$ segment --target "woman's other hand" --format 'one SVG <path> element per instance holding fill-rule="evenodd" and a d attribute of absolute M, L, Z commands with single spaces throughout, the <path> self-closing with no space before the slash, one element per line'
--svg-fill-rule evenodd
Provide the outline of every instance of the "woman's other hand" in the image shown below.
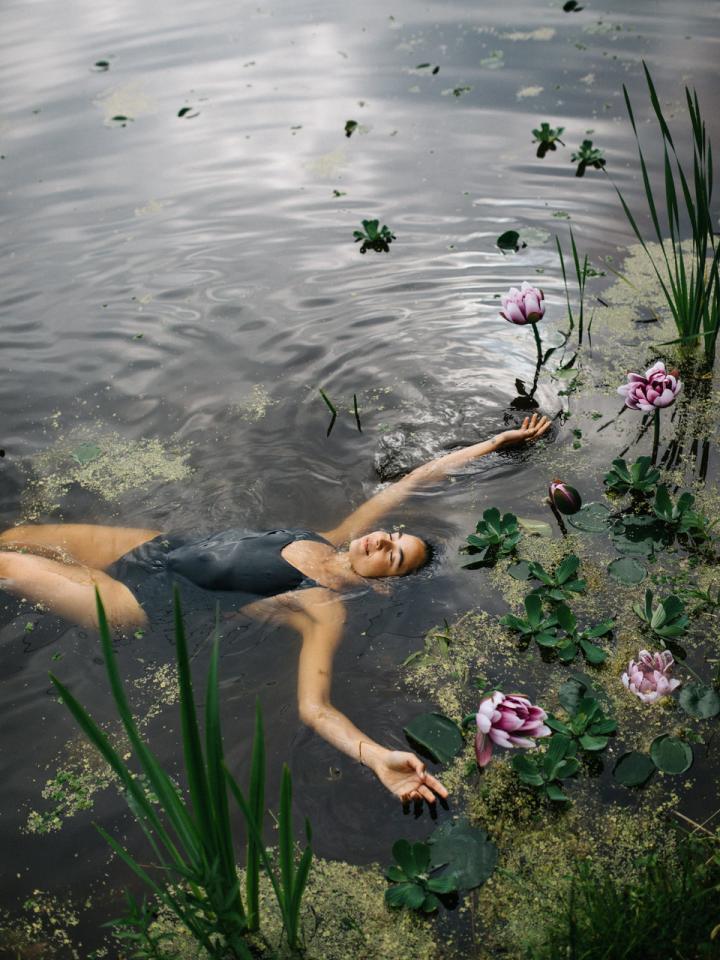
<path fill-rule="evenodd" d="M 448 796 L 448 791 L 437 779 L 427 772 L 425 765 L 414 753 L 388 750 L 383 752 L 370 766 L 386 788 L 403 802 L 426 800 L 430 804 L 436 803 L 436 795 L 444 799 Z"/>
<path fill-rule="evenodd" d="M 523 422 L 521 427 L 517 429 L 508 430 L 496 435 L 495 440 L 499 448 L 516 445 L 521 443 L 533 441 L 541 437 L 550 429 L 551 423 L 550 419 L 546 416 L 539 417 L 536 413 L 530 417 L 526 417 Z"/>

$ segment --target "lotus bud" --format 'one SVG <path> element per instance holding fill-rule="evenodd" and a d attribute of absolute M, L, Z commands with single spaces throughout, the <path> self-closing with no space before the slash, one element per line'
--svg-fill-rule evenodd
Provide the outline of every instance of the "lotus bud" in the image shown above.
<path fill-rule="evenodd" d="M 573 487 L 559 480 L 555 479 L 550 483 L 548 493 L 551 504 L 561 513 L 567 515 L 572 515 L 578 512 L 582 506 L 582 499 L 580 493 Z"/>
<path fill-rule="evenodd" d="M 507 294 L 501 297 L 502 310 L 499 315 L 511 323 L 518 325 L 534 324 L 544 316 L 545 308 L 543 291 L 524 281 L 520 288 L 511 287 Z"/>

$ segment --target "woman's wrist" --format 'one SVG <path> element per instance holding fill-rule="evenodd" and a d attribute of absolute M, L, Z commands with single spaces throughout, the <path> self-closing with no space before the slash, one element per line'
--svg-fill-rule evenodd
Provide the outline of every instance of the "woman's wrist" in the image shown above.
<path fill-rule="evenodd" d="M 388 751 L 378 744 L 371 741 L 361 740 L 358 749 L 358 758 L 361 763 L 374 771 L 382 758 Z"/>

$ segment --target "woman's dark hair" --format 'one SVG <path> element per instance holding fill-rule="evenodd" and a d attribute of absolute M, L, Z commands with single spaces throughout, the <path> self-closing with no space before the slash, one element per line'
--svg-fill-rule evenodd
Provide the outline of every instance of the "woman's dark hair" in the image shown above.
<path fill-rule="evenodd" d="M 415 574 L 423 573 L 431 575 L 439 564 L 444 548 L 440 541 L 433 540 L 423 536 L 420 537 L 425 545 L 425 559 L 411 572 Z"/>

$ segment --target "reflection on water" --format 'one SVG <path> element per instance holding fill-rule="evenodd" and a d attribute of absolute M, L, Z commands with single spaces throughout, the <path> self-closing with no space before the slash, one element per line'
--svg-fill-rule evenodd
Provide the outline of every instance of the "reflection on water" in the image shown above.
<path fill-rule="evenodd" d="M 25 513 L 37 519 L 89 520 L 205 531 L 229 526 L 281 524 L 326 528 L 385 480 L 443 450 L 493 434 L 512 419 L 516 381 L 532 385 L 536 351 L 530 336 L 498 317 L 499 294 L 524 279 L 543 285 L 548 304 L 543 336 L 553 346 L 564 323 L 563 289 L 552 235 L 565 237 L 568 217 L 593 264 L 631 240 L 606 174 L 590 167 L 578 182 L 570 155 L 588 138 L 604 152 L 607 173 L 638 206 L 640 193 L 620 83 L 638 88 L 645 56 L 671 116 L 681 105 L 680 72 L 710 104 L 715 76 L 715 7 L 700 0 L 682 5 L 608 2 L 568 15 L 561 6 L 443 3 L 338 5 L 322 2 L 239 7 L 226 3 L 30 5 L 12 0 L 3 15 L 2 169 L 5 183 L 0 397 L 3 409 L 0 513 L 6 525 Z M 400 747 L 402 726 L 418 707 L 398 693 L 397 667 L 429 627 L 479 602 L 493 610 L 495 597 L 479 598 L 477 581 L 458 573 L 454 554 L 484 507 L 496 501 L 524 515 L 547 481 L 529 452 L 487 459 L 442 489 L 425 492 L 391 519 L 446 542 L 442 575 L 353 605 L 336 669 L 335 699 L 372 737 Z M 404 820 L 368 773 L 299 726 L 294 701 L 297 642 L 288 632 L 241 623 L 224 628 L 222 675 L 232 763 L 243 770 L 254 696 L 262 695 L 269 734 L 269 769 L 290 756 L 301 814 L 311 813 L 321 854 L 363 862 L 384 857 L 401 824 L 408 835 L 426 828 Z M 19 833 L 74 729 L 49 692 L 47 673 L 52 666 L 85 703 L 108 715 L 95 637 L 7 601 L 2 612 L 4 833 L 6 903 L 33 888 L 48 859 L 49 841 Z M 175 447 L 190 475 L 144 460 L 127 487 L 87 483 L 68 453 L 72 443 L 108 444 L 122 450 Z M 52 838 L 52 856 L 68 868 L 46 884 L 83 892 L 105 867 L 106 851 L 80 813 Z M 160 625 L 121 648 L 123 668 L 132 676 L 171 659 L 169 627 Z M 387 223 L 396 237 L 387 253 L 361 256 L 352 233 L 366 219 Z M 563 128 L 564 146 L 537 159 L 532 131 L 543 121 Z M 174 717 L 169 712 L 148 725 L 161 756 L 172 757 Z M 534 398 L 551 415 L 567 407 L 557 382 L 542 378 Z M 92 813 L 107 825 L 120 820 L 121 801 L 105 790 Z M 49 462 L 55 489 L 34 511 L 27 506 Z M 508 255 L 496 246 L 498 235 L 516 228 L 527 245 Z M 210 625 L 202 616 L 192 625 L 203 667 Z M 321 386 L 339 410 L 330 436 Z M 573 444 L 572 429 L 559 423 L 554 442 Z"/>

